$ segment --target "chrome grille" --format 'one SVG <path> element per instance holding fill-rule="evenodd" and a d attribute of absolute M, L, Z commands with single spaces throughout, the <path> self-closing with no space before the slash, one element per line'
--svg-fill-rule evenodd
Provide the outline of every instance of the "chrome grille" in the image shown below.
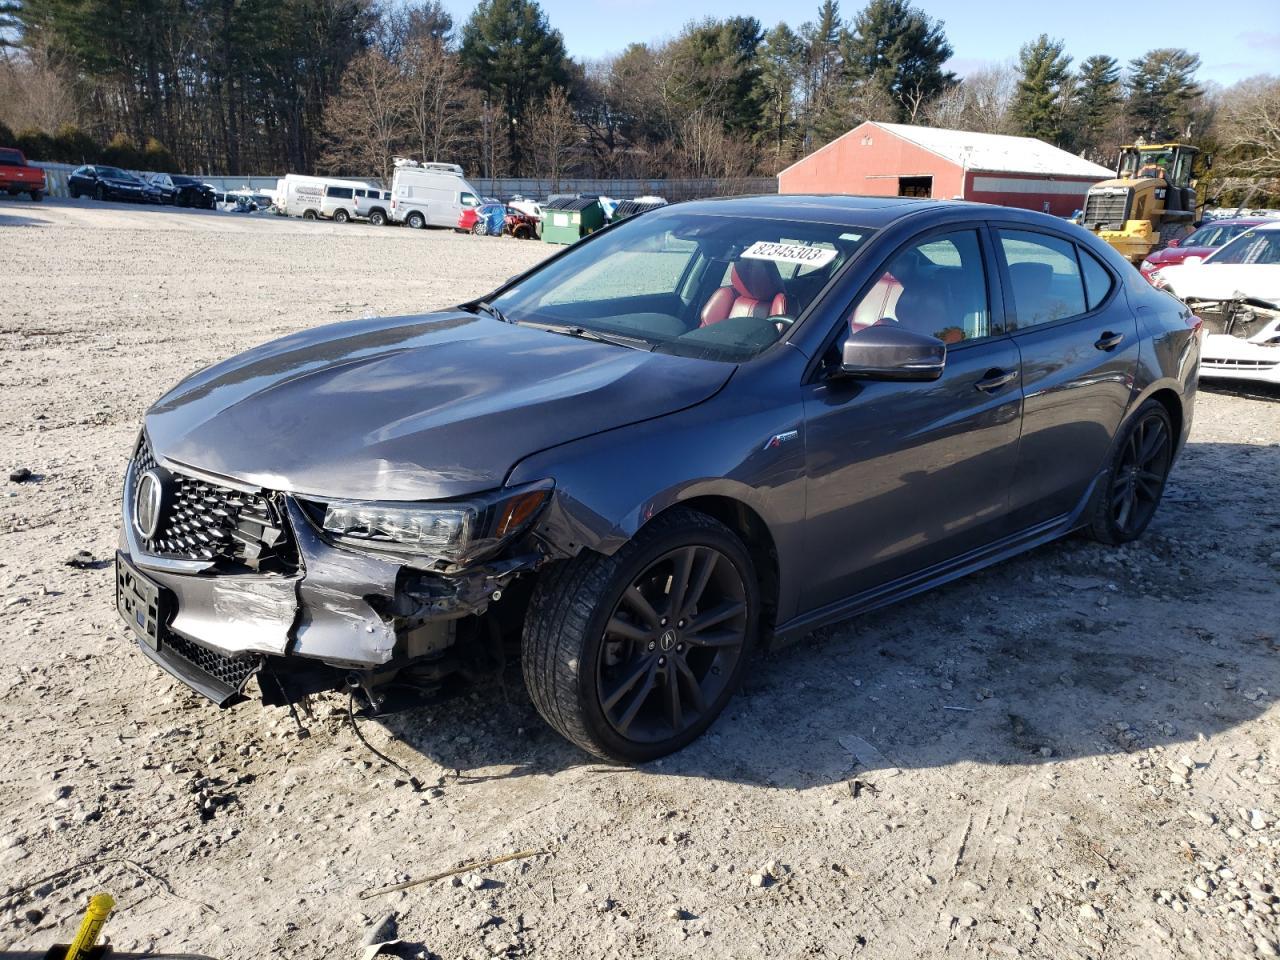
<path fill-rule="evenodd" d="M 264 572 L 291 572 L 298 566 L 296 547 L 278 508 L 268 496 L 240 491 L 175 471 L 166 471 L 170 481 L 160 523 L 152 537 L 143 541 L 142 546 L 147 553 L 163 558 L 219 562 L 231 567 Z M 145 436 L 140 439 L 134 458 L 134 478 L 158 467 Z M 130 489 L 128 507 L 132 513 L 132 493 Z"/>

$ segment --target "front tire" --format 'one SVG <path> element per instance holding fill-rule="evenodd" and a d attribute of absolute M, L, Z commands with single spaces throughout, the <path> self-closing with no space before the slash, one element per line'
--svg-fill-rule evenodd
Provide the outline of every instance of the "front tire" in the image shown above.
<path fill-rule="evenodd" d="M 1170 414 L 1159 400 L 1149 399 L 1141 405 L 1118 434 L 1110 464 L 1101 479 L 1090 508 L 1089 536 L 1101 543 L 1116 545 L 1132 542 L 1142 535 L 1158 508 L 1172 464 L 1175 440 Z"/>
<path fill-rule="evenodd" d="M 30 193 L 30 197 L 33 202 L 41 202 L 44 195 L 43 191 L 39 190 L 32 190 Z"/>
<path fill-rule="evenodd" d="M 522 647 L 523 674 L 534 705 L 552 727 L 583 750 L 607 759 L 630 763 L 649 761 L 681 749 L 702 734 L 718 717 L 740 683 L 759 626 L 759 586 L 750 556 L 740 539 L 720 522 L 692 510 L 674 509 L 656 519 L 610 557 L 587 551 L 544 572 L 535 590 L 526 619 Z"/>
<path fill-rule="evenodd" d="M 312 210 L 307 210 L 302 214 L 302 219 L 309 221 L 314 221 L 318 220 L 318 215 L 316 211 Z"/>
<path fill-rule="evenodd" d="M 94 196 L 97 201 L 102 202 L 107 199 L 107 191 L 103 185 L 99 184 L 94 191 Z"/>

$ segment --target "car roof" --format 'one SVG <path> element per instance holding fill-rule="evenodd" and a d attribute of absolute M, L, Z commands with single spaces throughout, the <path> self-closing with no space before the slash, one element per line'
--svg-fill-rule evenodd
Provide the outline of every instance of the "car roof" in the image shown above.
<path fill-rule="evenodd" d="M 795 221 L 881 228 L 907 216 L 933 211 L 942 212 L 966 209 L 978 220 L 1007 219 L 1058 224 L 1065 223 L 1059 218 L 1033 211 L 965 201 L 921 198 L 844 195 L 774 194 L 697 200 L 668 205 L 658 209 L 669 212 L 712 213 L 734 216 L 783 219 Z"/>

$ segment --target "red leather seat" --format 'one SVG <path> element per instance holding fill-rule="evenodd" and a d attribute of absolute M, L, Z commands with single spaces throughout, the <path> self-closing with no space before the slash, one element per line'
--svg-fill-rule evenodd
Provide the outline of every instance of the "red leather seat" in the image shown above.
<path fill-rule="evenodd" d="M 719 288 L 709 299 L 701 312 L 701 325 L 706 326 L 732 317 L 749 316 L 763 318 L 787 314 L 787 300 L 776 264 L 768 260 L 744 259 L 730 265 L 730 285 Z"/>

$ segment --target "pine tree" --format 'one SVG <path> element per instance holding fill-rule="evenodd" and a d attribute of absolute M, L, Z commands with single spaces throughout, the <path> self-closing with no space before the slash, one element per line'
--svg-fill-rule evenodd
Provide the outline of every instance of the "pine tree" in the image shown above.
<path fill-rule="evenodd" d="M 770 145 L 776 162 L 789 157 L 795 123 L 795 101 L 797 87 L 804 72 L 807 49 L 801 38 L 786 23 L 781 23 L 767 33 L 760 53 L 761 67 L 760 84 L 768 121 L 760 132 L 762 139 Z"/>
<path fill-rule="evenodd" d="M 535 0 L 481 0 L 472 13 L 462 32 L 460 55 L 471 75 L 472 83 L 491 97 L 505 111 L 510 163 L 518 172 L 522 160 L 521 125 L 528 121 L 530 108 L 547 95 L 552 86 L 567 86 L 570 78 L 569 62 L 561 33 L 551 27 L 544 12 Z"/>
<path fill-rule="evenodd" d="M 1071 111 L 1072 147 L 1087 154 L 1095 154 L 1100 146 L 1108 145 L 1108 135 L 1120 114 L 1123 102 L 1119 65 L 1115 58 L 1105 55 L 1094 55 L 1083 61 L 1078 71 L 1075 84 L 1075 95 Z"/>
<path fill-rule="evenodd" d="M 1020 78 L 1011 111 L 1016 130 L 1022 135 L 1034 137 L 1056 144 L 1063 141 L 1066 98 L 1069 92 L 1071 76 L 1070 69 L 1071 58 L 1064 53 L 1064 41 L 1051 39 L 1042 33 L 1036 40 L 1023 46 L 1020 51 L 1019 62 Z"/>
<path fill-rule="evenodd" d="M 872 0 L 855 18 L 843 46 L 845 75 L 851 97 L 859 95 L 857 85 L 868 84 L 892 100 L 897 120 L 913 122 L 923 105 L 957 82 L 955 75 L 942 68 L 954 52 L 946 38 L 942 23 L 931 19 L 921 10 L 910 5 L 904 0 Z"/>
<path fill-rule="evenodd" d="M 1201 64 L 1199 56 L 1179 48 L 1162 48 L 1149 51 L 1145 56 L 1131 61 L 1132 74 L 1129 79 L 1129 113 L 1131 122 L 1137 133 L 1152 142 L 1190 137 L 1199 131 L 1190 130 L 1194 107 L 1204 91 L 1193 77 Z"/>

